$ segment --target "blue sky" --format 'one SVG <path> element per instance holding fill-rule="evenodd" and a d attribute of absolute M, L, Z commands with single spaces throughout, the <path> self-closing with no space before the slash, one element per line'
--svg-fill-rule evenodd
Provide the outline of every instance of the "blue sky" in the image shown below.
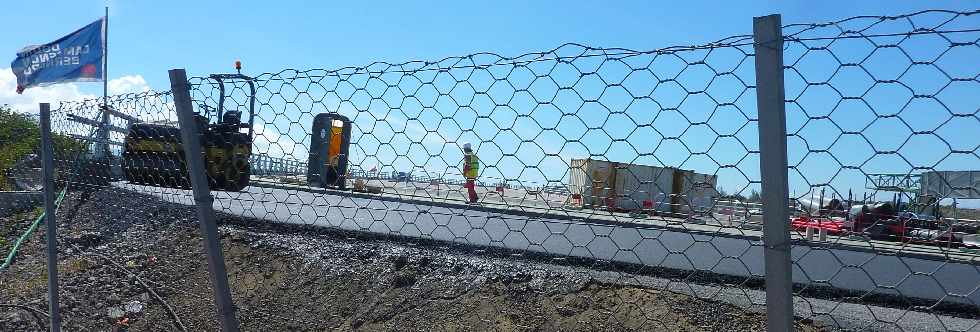
<path fill-rule="evenodd" d="M 233 60 L 242 59 L 247 73 L 277 72 L 286 68 L 309 69 L 360 66 L 379 61 L 433 60 L 489 51 L 506 57 L 552 49 L 570 41 L 591 46 L 649 50 L 678 45 L 702 44 L 732 35 L 751 34 L 752 17 L 780 12 L 784 23 L 825 22 L 858 15 L 895 15 L 926 9 L 974 10 L 976 2 L 832 1 L 671 2 L 631 1 L 615 2 L 581 1 L 405 2 L 253 1 L 109 1 L 110 76 L 120 87 L 168 89 L 167 68 L 186 68 L 190 75 L 232 71 Z M 746 129 L 738 139 L 715 141 L 710 129 L 735 132 L 740 122 L 736 110 L 720 110 L 712 128 L 700 126 L 683 130 L 685 123 L 696 121 L 710 101 L 691 98 L 679 112 L 642 120 L 653 124 L 661 136 L 682 135 L 686 148 L 673 141 L 656 150 L 657 160 L 637 156 L 654 150 L 633 152 L 588 128 L 603 120 L 605 132 L 640 142 L 646 138 L 634 128 L 619 126 L 623 117 L 599 115 L 586 107 L 576 116 L 582 122 L 566 121 L 559 115 L 533 115 L 541 123 L 553 122 L 558 132 L 582 136 L 581 146 L 561 148 L 567 137 L 535 137 L 536 149 L 518 143 L 541 128 L 519 123 L 522 118 L 488 110 L 501 122 L 512 122 L 513 130 L 494 138 L 499 144 L 480 149 L 486 160 L 498 160 L 497 176 L 537 181 L 554 176 L 522 167 L 520 162 L 542 152 L 561 154 L 552 164 L 540 160 L 543 169 L 561 166 L 557 161 L 601 152 L 583 145 L 609 147 L 609 159 L 678 166 L 720 175 L 720 183 L 729 191 L 737 191 L 758 178 L 755 158 L 739 151 L 738 142 L 756 148 L 753 128 Z M 857 174 L 838 174 L 836 162 L 860 167 L 862 172 L 907 172 L 910 168 L 927 164 L 950 169 L 979 169 L 980 163 L 975 156 L 942 162 L 942 153 L 930 148 L 935 138 L 889 139 L 903 124 L 867 119 L 870 124 L 850 123 L 844 126 L 868 126 L 863 137 L 886 150 L 902 148 L 911 165 L 894 160 L 893 156 L 876 157 L 835 151 L 835 155 L 790 153 L 791 164 L 800 163 L 804 174 L 791 175 L 794 190 L 804 190 L 806 183 L 830 182 L 838 189 L 864 185 Z M 465 140 L 487 141 L 496 130 L 478 117 L 484 114 L 475 100 L 470 114 L 458 114 L 467 128 L 434 127 L 444 136 L 422 145 L 401 144 L 433 128 L 432 124 L 404 119 L 389 132 L 377 131 L 376 149 L 366 140 L 362 152 L 366 162 L 399 168 L 426 163 L 433 145 L 446 154 L 444 163 L 426 164 L 426 169 L 449 169 L 459 151 L 443 148 Z M 795 65 L 804 75 L 787 74 L 787 97 L 799 97 L 807 112 L 790 107 L 788 130 L 800 132 L 800 139 L 790 142 L 791 151 L 807 142 L 814 149 L 860 146 L 865 155 L 870 150 L 859 135 L 837 136 L 844 118 L 807 121 L 805 116 L 832 112 L 833 93 L 815 88 L 802 92 L 802 80 L 829 80 L 826 55 L 796 56 L 805 60 Z M 0 44 L 12 60 L 15 52 L 25 45 L 50 41 L 101 16 L 105 1 L 67 1 L 54 6 L 47 3 L 19 2 L 7 4 L 0 17 L 9 27 Z M 952 146 L 969 149 L 972 143 L 961 136 L 975 128 L 971 119 L 957 119 L 940 131 Z M 724 81 L 715 96 L 745 104 L 751 117 L 754 112 L 754 95 L 737 99 L 738 83 Z M 895 107 L 904 91 L 884 87 L 867 98 L 879 98 L 876 110 Z M 832 82 L 836 88 L 859 90 L 868 86 L 859 73 L 842 72 Z M 393 113 L 374 102 L 369 110 L 353 99 L 347 102 L 350 114 L 370 114 L 372 119 Z M 287 134 L 285 141 L 298 141 L 302 151 L 304 135 L 269 115 L 259 119 Z M 661 108 L 681 103 L 677 91 L 654 96 Z M 686 78 L 689 85 L 705 84 L 713 76 L 692 69 Z M 847 119 L 870 114 L 844 104 L 834 113 Z M 75 94 L 98 95 L 101 87 L 96 83 L 77 84 Z M 928 127 L 929 115 L 909 114 L 904 121 Z M 861 46 L 842 45 L 838 53 L 861 54 Z M 934 73 L 923 72 L 908 80 L 928 82 Z M 744 176 L 733 168 L 719 169 L 715 164 L 737 163 Z M 742 65 L 740 77 L 752 76 L 750 63 Z M 659 73 L 675 71 L 668 62 L 654 69 Z M 8 94 L 0 93 L 0 103 L 18 103 Z M 977 92 L 974 85 L 955 93 L 965 96 Z M 965 66 L 971 63 L 961 58 L 952 60 L 951 66 Z M 723 68 L 738 55 L 716 60 Z M 524 114 L 518 101 L 514 102 L 514 114 Z M 707 151 L 706 155 L 690 157 L 690 151 Z M 345 109 L 340 100 L 332 101 L 339 111 Z M 456 111 L 436 106 L 439 114 Z M 971 110 L 970 103 L 950 107 Z M 401 115 L 413 112 L 404 105 Z M 875 74 L 887 76 L 888 67 Z M 943 100 L 959 100 L 953 94 Z M 787 52 L 788 63 L 795 56 Z"/>
<path fill-rule="evenodd" d="M 367 2 L 345 1 L 110 1 L 110 77 L 140 73 L 152 87 L 168 87 L 166 69 L 185 67 L 191 73 L 205 73 L 229 70 L 234 59 L 242 59 L 248 72 L 267 72 L 287 68 L 330 68 L 367 64 L 374 61 L 398 62 L 416 59 L 435 59 L 484 51 L 513 55 L 553 48 L 567 42 L 577 42 L 594 46 L 645 49 L 710 42 L 729 35 L 751 33 L 752 16 L 781 13 L 785 22 L 821 22 L 859 15 L 899 14 L 925 9 L 975 9 L 977 3 L 969 1 L 744 1 L 736 4 L 710 1 L 472 1 L 385 1 Z M 20 1 L 6 3 L 0 17 L 7 27 L 0 45 L 11 61 L 15 52 L 25 45 L 52 40 L 102 16 L 106 1 L 80 0 L 57 3 Z M 82 91 L 98 92 L 98 84 L 85 84 Z"/>

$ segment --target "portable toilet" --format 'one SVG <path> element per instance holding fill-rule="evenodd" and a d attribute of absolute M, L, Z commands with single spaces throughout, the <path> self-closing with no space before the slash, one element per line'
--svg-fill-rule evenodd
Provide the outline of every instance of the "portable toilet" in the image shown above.
<path fill-rule="evenodd" d="M 331 188 L 345 188 L 351 131 L 351 122 L 347 117 L 334 113 L 322 113 L 315 116 L 312 127 L 313 131 L 312 135 L 307 174 L 308 185 L 312 187 Z"/>

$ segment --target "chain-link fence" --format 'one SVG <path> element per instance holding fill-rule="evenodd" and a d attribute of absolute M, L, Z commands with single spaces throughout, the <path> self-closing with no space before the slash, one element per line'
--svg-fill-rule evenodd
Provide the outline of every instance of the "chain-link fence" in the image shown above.
<path fill-rule="evenodd" d="M 254 76 L 223 74 L 191 78 L 188 83 L 212 205 L 218 215 L 229 288 L 243 330 L 404 329 L 523 329 L 758 330 L 766 327 L 765 312 L 781 314 L 799 330 L 978 330 L 980 271 L 975 171 L 979 169 L 977 99 L 980 28 L 977 12 L 929 11 L 893 17 L 858 17 L 825 24 L 774 26 L 777 37 L 735 36 L 710 44 L 642 51 L 567 44 L 551 50 L 511 57 L 482 53 L 444 59 L 325 70 L 286 70 Z M 96 328 L 110 324 L 146 329 L 214 329 L 216 320 L 202 241 L 190 206 L 209 203 L 191 195 L 173 93 L 148 93 L 111 97 L 107 109 L 98 101 L 63 103 L 52 114 L 53 132 L 62 140 L 59 184 L 68 188 L 60 219 L 65 326 Z M 772 155 L 759 141 L 774 119 L 785 128 L 785 152 L 786 204 L 761 204 L 779 174 L 759 171 Z M 765 278 L 780 252 L 788 255 L 786 292 L 780 295 L 778 280 Z M 785 121 L 764 107 L 763 85 L 778 88 Z M 0 273 L 39 276 L 43 270 L 26 265 Z M 794 312 L 780 312 L 766 297 L 782 296 Z M 28 303 L 44 290 L 43 283 L 17 297 Z M 759 62 L 777 66 L 778 79 L 758 67 Z M 784 246 L 771 232 L 791 228 Z"/>

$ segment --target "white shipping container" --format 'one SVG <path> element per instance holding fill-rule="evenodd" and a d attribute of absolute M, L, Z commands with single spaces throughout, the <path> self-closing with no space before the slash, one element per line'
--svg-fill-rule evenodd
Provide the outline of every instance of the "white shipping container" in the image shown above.
<path fill-rule="evenodd" d="M 631 164 L 621 164 L 620 169 L 617 173 L 616 184 L 617 191 L 621 196 L 617 201 L 616 208 L 628 210 L 637 210 L 647 208 L 643 205 L 645 201 L 649 201 L 653 208 L 665 212 L 670 211 L 669 198 L 671 192 L 674 169 L 651 166 Z"/>
<path fill-rule="evenodd" d="M 587 159 L 572 159 L 571 163 L 569 187 L 572 195 L 580 195 L 582 205 L 588 207 L 594 207 L 603 206 L 604 199 L 612 192 L 615 185 L 615 181 L 612 173 L 615 169 L 615 163 L 606 161 Z"/>
<path fill-rule="evenodd" d="M 583 197 L 587 188 L 591 187 L 590 181 L 587 176 L 588 172 L 587 168 L 589 164 L 587 160 L 583 159 L 572 159 L 569 166 L 569 178 L 568 189 L 572 197 L 577 195 L 582 198 L 581 204 L 586 204 Z"/>
<path fill-rule="evenodd" d="M 685 213 L 710 208 L 717 194 L 714 189 L 716 176 L 697 173 L 671 168 L 631 164 L 588 159 L 572 159 L 569 177 L 569 188 L 572 195 L 580 194 L 582 206 L 594 208 L 607 207 L 624 210 L 637 210 L 644 209 L 644 202 L 648 202 L 655 209 L 661 212 Z"/>
<path fill-rule="evenodd" d="M 682 181 L 679 192 L 675 193 L 682 197 L 680 207 L 674 212 L 691 213 L 706 213 L 711 210 L 716 199 L 719 195 L 716 190 L 717 176 L 686 171 L 680 171 L 676 180 Z"/>

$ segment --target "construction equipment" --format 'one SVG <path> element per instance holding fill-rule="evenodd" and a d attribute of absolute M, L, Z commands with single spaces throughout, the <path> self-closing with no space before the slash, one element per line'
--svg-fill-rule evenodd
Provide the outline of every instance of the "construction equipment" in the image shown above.
<path fill-rule="evenodd" d="M 204 114 L 194 114 L 205 160 L 210 187 L 215 190 L 240 191 L 249 185 L 251 171 L 250 158 L 252 152 L 255 96 L 255 86 L 252 78 L 240 73 L 240 62 L 236 62 L 237 74 L 213 74 L 208 77 L 217 84 L 220 94 L 216 111 L 211 113 L 211 108 L 204 107 Z M 135 184 L 177 188 L 190 188 L 190 183 L 188 177 L 184 151 L 181 140 L 180 129 L 170 124 L 137 123 L 130 126 L 125 142 L 123 157 L 123 165 L 125 177 L 129 182 Z M 226 84 L 234 85 L 243 82 L 249 87 L 248 116 L 247 121 L 242 122 L 242 112 L 236 107 L 226 110 Z"/>

